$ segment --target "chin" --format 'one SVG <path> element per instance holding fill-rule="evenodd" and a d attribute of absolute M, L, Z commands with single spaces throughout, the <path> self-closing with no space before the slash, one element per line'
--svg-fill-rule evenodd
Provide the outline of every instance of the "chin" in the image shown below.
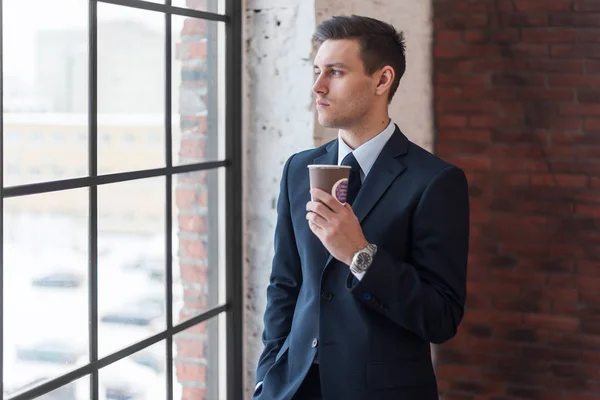
<path fill-rule="evenodd" d="M 320 125 L 321 125 L 326 128 L 336 128 L 338 127 L 336 121 L 330 118 L 326 118 L 326 117 L 320 114 L 319 115 L 318 120 Z"/>

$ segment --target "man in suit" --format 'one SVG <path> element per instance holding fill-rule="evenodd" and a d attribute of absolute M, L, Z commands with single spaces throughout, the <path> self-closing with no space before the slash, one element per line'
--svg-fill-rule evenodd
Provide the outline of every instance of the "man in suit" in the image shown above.
<path fill-rule="evenodd" d="M 371 18 L 350 16 L 332 18 L 316 28 L 315 39 L 320 45 L 314 64 L 316 79 L 312 90 L 316 94 L 319 123 L 339 130 L 337 139 L 320 147 L 292 155 L 284 165 L 277 210 L 278 217 L 275 235 L 275 250 L 264 318 L 263 351 L 258 363 L 254 399 L 261 400 L 387 400 L 438 400 L 437 385 L 430 353 L 430 343 L 443 343 L 454 336 L 462 319 L 466 295 L 466 272 L 469 230 L 469 206 L 467 181 L 462 170 L 438 158 L 409 141 L 388 116 L 388 106 L 405 70 L 404 37 L 390 25 Z M 308 168 L 310 164 L 351 165 L 347 204 L 343 205 L 323 190 L 310 190 Z"/>

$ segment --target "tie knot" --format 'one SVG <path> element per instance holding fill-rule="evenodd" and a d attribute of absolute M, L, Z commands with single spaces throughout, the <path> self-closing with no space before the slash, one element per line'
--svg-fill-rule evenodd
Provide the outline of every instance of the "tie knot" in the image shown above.
<path fill-rule="evenodd" d="M 358 162 L 354 156 L 352 152 L 351 152 L 346 155 L 342 161 L 341 165 L 350 166 L 353 172 L 354 171 L 360 171 L 360 166 Z"/>

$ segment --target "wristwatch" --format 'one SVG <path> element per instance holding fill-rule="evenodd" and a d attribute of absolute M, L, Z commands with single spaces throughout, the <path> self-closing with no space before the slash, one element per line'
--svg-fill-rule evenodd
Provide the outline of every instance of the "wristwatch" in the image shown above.
<path fill-rule="evenodd" d="M 368 244 L 366 247 L 356 252 L 351 263 L 350 268 L 351 271 L 356 274 L 364 273 L 371 265 L 374 257 L 377 251 L 377 246 L 373 244 Z"/>

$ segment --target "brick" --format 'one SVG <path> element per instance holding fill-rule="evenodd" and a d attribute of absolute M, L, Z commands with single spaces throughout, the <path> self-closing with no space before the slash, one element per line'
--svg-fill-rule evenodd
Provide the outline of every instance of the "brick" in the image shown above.
<path fill-rule="evenodd" d="M 196 18 L 185 18 L 182 30 L 180 35 L 187 36 L 205 36 L 207 31 L 207 26 L 209 21 Z"/>
<path fill-rule="evenodd" d="M 192 215 L 181 215 L 178 217 L 179 227 L 181 231 L 184 231 L 194 233 L 207 234 L 207 223 L 206 218 L 202 216 Z"/>
<path fill-rule="evenodd" d="M 516 13 L 503 13 L 499 15 L 500 26 L 506 26 L 522 28 L 525 27 L 534 27 L 547 26 L 548 20 L 548 16 L 544 13 Z"/>
<path fill-rule="evenodd" d="M 181 381 L 192 382 L 192 381 L 199 382 L 206 382 L 206 368 L 204 365 L 189 363 L 190 362 L 175 361 L 175 367 L 176 371 L 177 379 Z"/>
<path fill-rule="evenodd" d="M 491 136 L 490 130 L 475 130 L 453 129 L 440 129 L 438 132 L 438 138 L 447 142 L 457 141 L 460 142 L 474 142 L 489 143 Z"/>
<path fill-rule="evenodd" d="M 549 56 L 549 47 L 544 44 L 518 44 L 511 46 L 510 50 L 512 56 L 521 57 L 519 58 L 533 57 L 537 58 Z"/>
<path fill-rule="evenodd" d="M 581 34 L 577 29 L 564 29 L 558 28 L 550 29 L 546 28 L 536 29 L 524 29 L 521 34 L 522 43 L 570 43 L 577 42 Z"/>
<path fill-rule="evenodd" d="M 206 266 L 196 265 L 192 265 L 181 262 L 181 278 L 185 281 L 199 284 L 206 285 L 208 280 L 208 271 Z"/>
<path fill-rule="evenodd" d="M 600 89 L 579 89 L 578 92 L 577 96 L 580 103 L 593 103 L 597 104 L 600 103 Z"/>
<path fill-rule="evenodd" d="M 571 74 L 582 74 L 584 70 L 584 62 L 580 60 L 532 60 L 527 62 L 527 71 L 534 71 L 540 73 L 548 73 Z"/>
<path fill-rule="evenodd" d="M 451 161 L 461 168 L 466 170 L 481 171 L 489 170 L 491 166 L 491 162 L 488 158 L 468 157 L 462 157 L 460 158 L 456 158 Z"/>
<path fill-rule="evenodd" d="M 586 73 L 592 75 L 590 74 L 595 74 L 600 73 L 600 61 L 591 60 L 586 62 L 585 67 Z"/>
<path fill-rule="evenodd" d="M 435 33 L 435 40 L 437 43 L 450 44 L 462 43 L 462 31 L 458 30 L 440 30 Z"/>
<path fill-rule="evenodd" d="M 208 207 L 208 191 L 206 190 L 201 191 L 189 189 L 181 189 L 177 188 L 175 195 L 175 200 L 177 208 L 181 210 L 186 209 L 197 206 L 204 207 Z"/>
<path fill-rule="evenodd" d="M 488 23 L 489 16 L 483 12 L 478 14 L 471 14 L 459 16 L 450 16 L 442 18 L 436 18 L 434 24 L 435 30 L 463 30 L 467 28 L 481 27 L 485 27 Z"/>
<path fill-rule="evenodd" d="M 560 114 L 563 115 L 578 115 L 582 116 L 593 115 L 600 115 L 600 104 L 562 104 L 559 106 Z"/>
<path fill-rule="evenodd" d="M 439 59 L 440 58 L 455 58 L 456 54 L 456 46 L 452 45 L 435 45 L 433 53 L 434 57 Z"/>
<path fill-rule="evenodd" d="M 487 77 L 482 75 L 449 75 L 437 73 L 435 77 L 436 85 L 445 86 L 477 86 L 482 87 L 486 85 L 487 81 Z"/>
<path fill-rule="evenodd" d="M 580 87 L 600 87 L 600 76 L 578 75 L 557 75 L 555 76 L 549 76 L 548 81 L 549 85 L 559 87 L 559 86 Z"/>
<path fill-rule="evenodd" d="M 500 110 L 498 102 L 493 101 L 455 101 L 451 102 L 447 102 L 439 103 L 435 110 L 441 113 L 480 113 L 484 114 L 491 113 L 496 113 Z"/>
<path fill-rule="evenodd" d="M 600 11 L 600 4 L 595 0 L 575 0 L 574 5 L 574 10 L 579 11 Z"/>
<path fill-rule="evenodd" d="M 180 400 L 209 400 L 207 396 L 207 392 L 205 388 L 191 387 L 187 387 L 187 386 L 182 388 L 182 399 Z"/>
<path fill-rule="evenodd" d="M 546 275 L 542 273 L 532 273 L 523 271 L 507 270 L 494 270 L 492 273 L 492 277 L 500 282 L 520 284 L 543 285 L 546 281 Z M 505 248 L 506 253 L 510 254 L 518 250 L 522 250 L 526 247 L 513 247 L 512 245 Z M 538 252 L 544 252 L 541 248 Z"/>
<path fill-rule="evenodd" d="M 558 45 L 551 45 L 551 56 L 558 58 L 600 58 L 600 46 L 594 45 L 565 45 L 562 44 Z"/>
<path fill-rule="evenodd" d="M 467 122 L 467 118 L 463 116 L 449 115 L 441 115 L 438 120 L 438 125 L 442 128 L 458 128 L 465 127 Z"/>
<path fill-rule="evenodd" d="M 575 213 L 580 216 L 587 216 L 595 218 L 600 218 L 600 205 L 593 205 L 577 204 L 579 205 L 575 205 Z"/>
<path fill-rule="evenodd" d="M 524 323 L 526 326 L 530 326 L 534 328 L 551 329 L 558 330 L 562 332 L 567 331 L 577 331 L 580 326 L 580 322 L 578 319 L 574 318 L 560 316 L 537 314 L 528 314 L 524 316 Z"/>
<path fill-rule="evenodd" d="M 198 240 L 180 239 L 180 246 L 183 252 L 182 256 L 187 257 L 204 260 L 207 258 L 207 255 L 205 247 L 202 241 Z"/>
<path fill-rule="evenodd" d="M 565 26 L 588 27 L 596 27 L 600 26 L 600 13 L 596 14 L 586 13 L 558 13 L 550 15 L 549 20 L 549 24 L 552 26 Z"/>
<path fill-rule="evenodd" d="M 571 3 L 563 0 L 515 0 L 514 4 L 516 11 L 526 12 L 529 11 L 543 11 L 547 12 L 556 11 L 568 11 L 570 7 Z"/>
<path fill-rule="evenodd" d="M 572 89 L 553 89 L 538 88 L 534 89 L 525 89 L 521 90 L 521 99 L 526 100 L 538 100 L 561 101 L 573 101 L 575 98 L 575 91 Z"/>
<path fill-rule="evenodd" d="M 203 339 L 186 339 L 176 336 L 175 335 L 174 340 L 175 344 L 176 342 L 177 350 L 176 357 L 184 357 L 188 359 L 198 359 L 198 362 L 205 357 L 204 351 L 205 343 Z"/>
<path fill-rule="evenodd" d="M 206 59 L 207 55 L 207 41 L 201 42 L 189 42 L 177 43 L 175 50 L 175 56 L 177 60 L 187 61 L 188 60 Z"/>
<path fill-rule="evenodd" d="M 600 118 L 586 118 L 585 123 L 585 129 L 589 129 L 600 130 Z"/>
<path fill-rule="evenodd" d="M 589 31 L 580 31 L 578 41 L 584 43 L 596 43 L 600 42 L 600 30 L 591 30 Z"/>

